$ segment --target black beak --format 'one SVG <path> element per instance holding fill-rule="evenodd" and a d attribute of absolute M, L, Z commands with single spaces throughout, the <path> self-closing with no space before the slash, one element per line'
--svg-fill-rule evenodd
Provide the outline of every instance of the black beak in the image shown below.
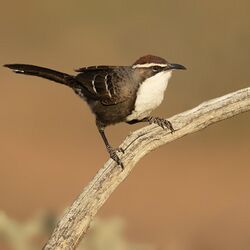
<path fill-rule="evenodd" d="M 186 67 L 182 65 L 173 63 L 169 63 L 171 64 L 168 64 L 168 69 L 173 70 L 186 70 Z"/>

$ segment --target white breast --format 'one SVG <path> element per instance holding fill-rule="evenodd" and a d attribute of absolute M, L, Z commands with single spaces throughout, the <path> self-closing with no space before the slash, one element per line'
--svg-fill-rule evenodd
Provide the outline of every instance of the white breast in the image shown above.
<path fill-rule="evenodd" d="M 170 79 L 171 75 L 171 71 L 163 71 L 147 79 L 139 88 L 137 94 L 137 98 L 135 104 L 135 108 L 133 112 L 126 118 L 128 122 L 129 121 L 136 119 L 140 120 L 148 116 L 154 109 L 160 105 L 163 100 L 164 96 L 164 93 L 166 89 L 168 84 L 168 80 Z"/>

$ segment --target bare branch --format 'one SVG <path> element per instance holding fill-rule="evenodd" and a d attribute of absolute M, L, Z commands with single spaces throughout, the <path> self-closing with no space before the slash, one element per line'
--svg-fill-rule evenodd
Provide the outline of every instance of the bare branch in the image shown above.
<path fill-rule="evenodd" d="M 44 249 L 75 249 L 78 244 L 87 231 L 91 221 L 97 212 L 117 187 L 128 175 L 139 160 L 146 154 L 160 146 L 197 131 L 203 129 L 212 124 L 250 110 L 250 88 L 245 88 L 221 97 L 207 101 L 192 109 L 174 116 L 169 119 L 177 131 L 173 134 L 155 125 L 151 125 L 138 130 L 134 132 L 126 138 L 122 146 L 126 153 L 121 157 L 125 167 L 124 172 L 110 159 L 99 171 L 94 178 L 88 185 L 65 213 L 59 222 L 50 239 L 47 243 Z"/>

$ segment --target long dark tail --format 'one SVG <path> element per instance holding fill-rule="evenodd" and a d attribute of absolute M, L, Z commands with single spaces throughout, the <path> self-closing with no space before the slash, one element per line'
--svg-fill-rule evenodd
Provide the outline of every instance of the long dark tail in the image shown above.
<path fill-rule="evenodd" d="M 36 76 L 44 78 L 63 84 L 76 89 L 79 84 L 76 79 L 72 76 L 68 74 L 60 72 L 46 68 L 32 65 L 22 64 L 8 64 L 4 65 L 4 66 L 11 69 L 16 73 L 30 75 Z"/>

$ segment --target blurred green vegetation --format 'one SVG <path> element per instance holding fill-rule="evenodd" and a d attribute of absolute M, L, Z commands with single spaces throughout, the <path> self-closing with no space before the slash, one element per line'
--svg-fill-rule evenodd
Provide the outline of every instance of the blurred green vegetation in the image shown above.
<path fill-rule="evenodd" d="M 57 217 L 55 215 L 47 213 L 40 213 L 25 221 L 18 221 L 10 217 L 4 212 L 0 210 L 0 249 L 3 250 L 7 249 L 16 250 L 37 250 L 42 248 L 54 228 Z M 87 236 L 81 243 L 77 249 L 82 250 L 153 250 L 154 248 L 148 245 L 134 243 L 127 240 L 125 236 L 125 221 L 118 217 L 116 218 L 102 219 L 98 218 L 94 220 Z"/>

